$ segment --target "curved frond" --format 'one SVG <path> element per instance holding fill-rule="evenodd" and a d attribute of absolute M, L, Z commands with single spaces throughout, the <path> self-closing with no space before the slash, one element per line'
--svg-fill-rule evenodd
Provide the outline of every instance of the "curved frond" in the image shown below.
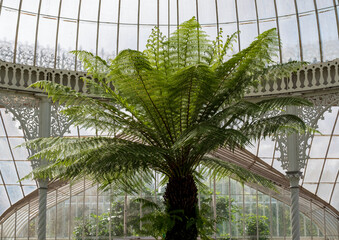
<path fill-rule="evenodd" d="M 244 125 L 241 127 L 241 131 L 245 134 L 252 139 L 258 139 L 262 138 L 271 137 L 279 133 L 306 132 L 307 128 L 306 124 L 298 117 L 294 115 L 286 114 L 270 117 L 260 119 Z"/>
<path fill-rule="evenodd" d="M 231 177 L 238 181 L 242 183 L 254 183 L 268 188 L 275 189 L 274 183 L 270 181 L 265 178 L 254 173 L 249 170 L 242 168 L 230 163 L 221 160 L 210 155 L 207 155 L 202 158 L 201 164 L 204 169 L 205 173 L 212 177 L 219 179 L 227 177 Z"/>

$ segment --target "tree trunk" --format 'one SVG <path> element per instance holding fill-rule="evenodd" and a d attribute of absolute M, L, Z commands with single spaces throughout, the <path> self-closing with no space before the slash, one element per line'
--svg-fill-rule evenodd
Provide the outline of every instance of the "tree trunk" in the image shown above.
<path fill-rule="evenodd" d="M 165 240 L 196 240 L 198 236 L 196 222 L 198 215 L 198 211 L 197 206 L 198 202 L 197 193 L 197 188 L 192 175 L 189 175 L 184 177 L 175 177 L 169 178 L 169 181 L 166 187 L 166 190 L 164 194 L 164 200 L 166 205 L 166 209 L 167 213 L 174 217 L 174 226 L 167 231 Z"/>

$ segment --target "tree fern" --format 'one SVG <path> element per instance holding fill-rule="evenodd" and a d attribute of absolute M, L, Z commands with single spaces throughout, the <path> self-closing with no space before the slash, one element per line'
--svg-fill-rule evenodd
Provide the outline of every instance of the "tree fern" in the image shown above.
<path fill-rule="evenodd" d="M 217 178 L 229 175 L 242 182 L 250 182 L 273 188 L 272 183 L 262 177 L 229 163 L 223 162 L 210 154 L 215 150 L 222 147 L 232 150 L 249 146 L 252 140 L 273 136 L 282 132 L 301 132 L 307 128 L 301 119 L 293 115 L 272 113 L 289 105 L 294 106 L 310 105 L 306 100 L 284 97 L 251 102 L 245 101 L 243 97 L 248 88 L 255 86 L 264 81 L 272 81 L 286 77 L 305 63 L 295 62 L 275 65 L 272 60 L 279 44 L 275 28 L 261 34 L 246 48 L 230 57 L 227 55 L 236 39 L 237 33 L 228 36 L 224 42 L 220 34 L 215 41 L 211 41 L 194 18 L 180 25 L 178 29 L 167 38 L 156 27 L 152 32 L 144 52 L 127 49 L 120 52 L 117 57 L 107 62 L 92 54 L 84 51 L 74 52 L 84 64 L 89 76 L 84 78 L 88 90 L 84 95 L 67 87 L 46 81 L 37 82 L 31 86 L 45 89 L 52 100 L 65 106 L 64 112 L 75 125 L 107 133 L 108 137 L 78 138 L 55 138 L 39 139 L 28 142 L 25 146 L 39 151 L 31 158 L 43 158 L 49 160 L 51 164 L 33 172 L 33 177 L 41 177 L 75 179 L 85 176 L 90 177 L 106 186 L 112 183 L 117 184 L 126 190 L 140 191 L 143 182 L 150 182 L 154 171 L 162 173 L 167 184 L 164 200 L 168 214 L 179 211 L 181 215 L 175 221 L 173 228 L 167 230 L 166 239 L 196 239 L 198 233 L 196 224 L 197 214 L 197 184 L 205 173 Z"/>

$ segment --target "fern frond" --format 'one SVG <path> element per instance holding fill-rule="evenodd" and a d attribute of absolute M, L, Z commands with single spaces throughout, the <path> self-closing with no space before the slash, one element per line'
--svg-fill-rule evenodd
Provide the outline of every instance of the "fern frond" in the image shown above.
<path fill-rule="evenodd" d="M 210 155 L 208 155 L 202 158 L 201 164 L 204 169 L 205 173 L 211 177 L 215 178 L 219 180 L 226 177 L 231 177 L 236 180 L 244 184 L 246 182 L 258 184 L 265 187 L 276 190 L 274 183 L 261 176 L 258 175 L 248 170 L 227 162 L 221 160 Z"/>

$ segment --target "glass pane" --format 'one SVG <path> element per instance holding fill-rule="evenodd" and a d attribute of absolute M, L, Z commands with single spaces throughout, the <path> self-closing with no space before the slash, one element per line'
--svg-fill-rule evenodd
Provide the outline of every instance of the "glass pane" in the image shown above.
<path fill-rule="evenodd" d="M 2 121 L 0 121 L 0 137 L 6 137 L 5 131 L 4 128 Z"/>
<path fill-rule="evenodd" d="M 120 25 L 119 34 L 119 52 L 126 49 L 137 49 L 137 26 L 135 25 Z M 140 27 L 140 32 L 146 27 Z"/>
<path fill-rule="evenodd" d="M 331 201 L 331 205 L 337 209 L 339 209 L 339 200 L 338 202 L 339 196 L 339 183 L 337 183 L 333 192 L 333 195 Z"/>
<path fill-rule="evenodd" d="M 235 0 L 218 0 L 218 14 L 219 24 L 226 23 L 231 23 L 231 22 L 235 23 L 236 21 Z"/>
<path fill-rule="evenodd" d="M 330 159 L 327 159 L 325 165 L 324 164 L 324 169 L 322 175 L 321 182 L 328 182 L 332 183 L 336 181 L 335 180 L 339 170 L 339 159 L 334 160 Z M 337 144 L 337 148 L 338 150 L 338 146 Z M 318 170 L 319 172 L 319 169 Z"/>
<path fill-rule="evenodd" d="M 139 28 L 140 33 L 139 46 L 139 50 L 142 51 L 146 48 L 147 40 L 150 34 L 151 34 L 152 28 L 151 26 L 140 26 L 140 30 Z M 131 39 L 130 41 L 132 41 Z"/>
<path fill-rule="evenodd" d="M 157 0 L 140 0 L 140 23 L 143 24 L 149 24 L 152 26 L 156 26 L 157 24 Z M 137 12 L 137 8 L 138 4 L 136 0 L 130 0 L 128 6 L 128 15 L 133 15 L 138 16 Z M 137 21 L 132 22 L 136 24 Z"/>
<path fill-rule="evenodd" d="M 17 15 L 18 15 L 17 11 L 10 10 L 5 8 L 2 8 L 0 18 L 0 59 L 4 61 L 12 62 L 13 61 L 14 51 L 14 46 L 16 30 L 17 20 Z"/>
<path fill-rule="evenodd" d="M 83 20 L 97 21 L 98 19 L 99 0 L 82 0 L 81 3 L 80 19 Z"/>
<path fill-rule="evenodd" d="M 8 198 L 6 192 L 4 184 L 3 186 L 0 178 L 0 214 L 1 214 L 9 207 L 10 207 L 9 199 Z"/>
<path fill-rule="evenodd" d="M 190 19 L 194 16 L 196 16 L 196 0 L 187 0 L 185 1 L 179 1 L 179 19 L 180 23 L 181 23 Z"/>
<path fill-rule="evenodd" d="M 295 16 L 290 16 L 286 17 L 280 18 L 279 22 L 280 32 L 280 36 L 282 43 L 282 56 L 283 62 L 287 62 L 291 60 L 300 60 L 299 38 L 298 34 L 297 21 Z"/>
<path fill-rule="evenodd" d="M 170 0 L 165 0 L 161 1 L 157 1 L 159 2 L 159 21 L 160 25 L 168 25 L 169 23 L 169 18 L 168 20 L 169 14 L 169 4 Z"/>
<path fill-rule="evenodd" d="M 177 1 L 175 0 L 168 0 L 170 5 L 169 6 L 170 23 L 170 25 L 176 25 L 177 23 L 177 18 L 178 14 L 177 9 Z M 199 8 L 200 10 L 200 5 Z M 172 33 L 172 30 L 171 31 Z"/>
<path fill-rule="evenodd" d="M 252 22 L 248 22 L 240 23 L 239 29 L 240 31 L 240 45 L 241 49 L 244 49 L 249 46 L 251 42 L 253 42 L 258 35 L 258 29 L 257 22 L 255 21 L 250 21 Z"/>
<path fill-rule="evenodd" d="M 310 158 L 324 158 L 328 147 L 330 137 L 328 136 L 315 136 L 313 140 L 310 152 Z"/>
<path fill-rule="evenodd" d="M 58 68 L 65 69 L 74 70 L 75 59 L 74 55 L 69 53 L 69 51 L 75 50 L 76 46 L 76 41 L 77 25 L 76 21 L 65 20 L 61 20 L 60 23 L 59 30 L 57 58 L 56 67 Z M 68 1 L 66 2 L 70 2 L 72 1 Z"/>
<path fill-rule="evenodd" d="M 16 164 L 18 169 L 19 177 L 20 179 L 28 175 L 32 170 L 31 163 L 28 161 L 16 161 Z M 27 179 L 29 180 L 25 180 L 21 181 L 21 184 L 28 185 L 35 185 L 35 181 L 33 180 Z"/>
<path fill-rule="evenodd" d="M 240 23 L 242 21 L 256 20 L 256 11 L 255 4 L 254 0 L 239 0 L 241 1 L 237 1 L 238 11 L 239 19 Z"/>
<path fill-rule="evenodd" d="M 314 12 L 314 3 L 313 1 L 305 0 L 298 0 L 297 3 L 298 10 L 299 14 L 304 12 L 311 11 L 313 10 Z"/>
<path fill-rule="evenodd" d="M 20 0 L 3 0 L 3 6 L 10 7 L 16 9 L 18 9 Z"/>
<path fill-rule="evenodd" d="M 326 157 L 331 158 L 339 158 L 339 153 L 338 149 L 339 145 L 339 136 L 334 136 L 331 141 L 330 147 L 329 149 L 328 156 Z"/>
<path fill-rule="evenodd" d="M 275 18 L 276 16 L 275 11 L 274 0 L 261 0 L 257 2 L 258 13 L 259 19 L 271 18 Z"/>
<path fill-rule="evenodd" d="M 115 55 L 116 57 L 116 49 L 117 29 L 117 25 L 113 24 L 100 24 L 99 33 L 98 52 L 99 56 L 100 56 L 104 59 L 114 58 Z"/>
<path fill-rule="evenodd" d="M 21 187 L 19 186 L 9 185 L 11 186 L 6 186 L 10 199 L 12 204 L 16 203 L 17 201 L 23 198 Z"/>
<path fill-rule="evenodd" d="M 318 184 L 312 183 L 314 184 L 309 183 L 305 183 L 301 186 L 303 187 L 312 193 L 315 194 Z"/>
<path fill-rule="evenodd" d="M 281 173 L 285 173 L 285 171 L 282 167 L 281 162 L 276 159 L 273 160 L 273 165 L 272 165 L 274 169 L 275 169 L 281 172 Z"/>
<path fill-rule="evenodd" d="M 119 0 L 101 0 L 100 20 L 100 22 L 112 22 L 117 23 L 118 19 L 118 8 Z"/>
<path fill-rule="evenodd" d="M 42 0 L 41 5 L 41 14 L 44 14 L 52 16 L 57 16 L 59 11 L 60 1 L 62 0 Z"/>
<path fill-rule="evenodd" d="M 44 17 L 40 17 L 39 28 L 38 33 L 36 59 L 36 65 L 45 67 L 54 68 L 55 54 L 56 33 L 57 31 L 57 20 L 56 18 Z"/>
<path fill-rule="evenodd" d="M 332 0 L 316 0 L 317 4 L 317 8 L 320 9 L 329 7 L 333 7 L 334 5 L 334 1 Z M 338 1 L 337 4 L 338 6 Z"/>
<path fill-rule="evenodd" d="M 1 171 L 5 184 L 19 184 L 18 181 L 19 180 L 16 171 L 15 166 L 13 162 L 14 161 L 0 161 L 0 167 Z"/>
<path fill-rule="evenodd" d="M 26 141 L 22 138 L 9 138 L 9 139 L 11 146 L 15 161 L 16 160 L 27 160 L 28 156 L 28 151 L 26 147 L 16 147 L 19 145 L 24 143 Z"/>
<path fill-rule="evenodd" d="M 318 196 L 327 202 L 329 201 L 330 196 L 332 192 L 333 186 L 333 184 L 327 184 L 324 183 L 320 184 L 318 189 L 317 196 Z"/>
<path fill-rule="evenodd" d="M 234 22 L 233 24 L 220 24 L 219 27 L 222 28 L 223 32 L 224 40 L 226 37 L 226 36 L 230 35 L 236 32 L 237 32 L 237 26 Z M 239 48 L 238 42 L 238 38 L 236 38 L 236 40 L 233 44 L 233 49 L 231 49 L 228 51 L 226 59 L 232 57 L 233 55 L 234 54 L 238 52 Z"/>
<path fill-rule="evenodd" d="M 89 22 L 80 22 L 79 27 L 79 35 L 78 46 L 78 50 L 83 50 L 96 54 L 96 49 L 97 29 L 97 23 Z"/>
<path fill-rule="evenodd" d="M 323 163 L 323 160 L 319 159 L 309 159 L 308 161 L 306 170 L 304 174 L 304 182 L 306 183 L 310 182 L 311 183 L 315 183 L 319 181 L 319 179 Z"/>
<path fill-rule="evenodd" d="M 16 61 L 17 63 L 33 65 L 34 48 L 35 42 L 36 28 L 37 16 L 35 15 L 28 15 L 24 13 L 21 13 L 19 29 L 18 35 L 18 39 L 16 57 Z"/>
<path fill-rule="evenodd" d="M 138 12 L 138 0 L 132 0 L 128 1 L 121 1 L 120 19 L 120 23 L 122 23 L 137 24 Z"/>
<path fill-rule="evenodd" d="M 294 0 L 276 0 L 278 15 L 278 16 L 282 16 L 291 14 L 295 14 L 296 13 L 295 10 Z"/>
<path fill-rule="evenodd" d="M 6 138 L 0 138 L 0 149 L 1 153 L 0 156 L 0 160 L 12 160 L 12 157 L 8 143 Z"/>
<path fill-rule="evenodd" d="M 300 23 L 301 38 L 303 50 L 303 57 L 304 61 L 315 62 L 319 62 L 320 60 L 319 38 L 318 35 L 316 17 L 314 12 L 310 13 L 312 14 L 304 15 L 300 15 L 299 19 Z"/>
<path fill-rule="evenodd" d="M 38 188 L 35 186 L 23 186 L 24 193 L 26 196 Z"/>
<path fill-rule="evenodd" d="M 23 0 L 22 3 L 21 9 L 22 11 L 26 11 L 36 13 L 38 12 L 39 2 L 39 0 Z"/>
<path fill-rule="evenodd" d="M 6 220 L 3 224 L 3 226 L 2 226 L 4 230 L 7 229 L 12 229 L 12 228 L 15 224 L 15 214 L 14 214 L 7 219 Z M 14 234 L 15 236 L 15 231 L 4 231 L 2 237 L 5 239 L 15 239 L 14 236 L 15 238 Z"/>
<path fill-rule="evenodd" d="M 318 126 L 317 130 L 320 131 L 321 134 L 326 135 L 331 134 L 331 133 L 333 129 L 338 109 L 332 109 L 334 110 L 329 109 L 331 110 L 325 112 L 322 119 L 319 120 L 317 124 Z"/>
<path fill-rule="evenodd" d="M 275 142 L 270 139 L 262 139 L 260 142 L 259 148 L 259 152 L 258 156 L 261 157 L 268 157 L 272 158 L 273 156 L 274 148 L 275 146 Z"/>
<path fill-rule="evenodd" d="M 216 23 L 216 11 L 215 0 L 198 0 L 199 21 L 200 23 L 201 24 L 207 24 Z"/>
<path fill-rule="evenodd" d="M 78 18 L 79 0 L 73 0 L 71 1 L 62 1 L 61 13 L 61 17 L 76 19 Z"/>
<path fill-rule="evenodd" d="M 336 21 L 335 17 L 336 18 L 334 10 L 331 10 L 327 11 L 319 11 L 319 18 L 320 28 L 321 38 L 323 46 L 323 60 L 326 61 L 332 60 L 338 58 L 339 54 L 338 37 L 337 28 L 336 24 L 334 24 Z"/>
<path fill-rule="evenodd" d="M 17 218 L 16 225 L 17 223 L 16 235 L 17 239 L 23 239 L 28 238 L 28 227 L 26 227 L 26 226 L 28 222 L 28 205 L 24 205 L 26 206 L 22 207 L 16 212 Z M 25 227 L 22 226 L 24 225 Z"/>
<path fill-rule="evenodd" d="M 4 109 L 1 109 L 1 113 L 4 120 L 4 126 L 6 129 L 8 136 L 23 136 L 23 132 L 20 128 L 19 130 L 20 126 L 20 125 L 19 121 L 13 121 L 15 120 L 14 116 L 10 113 L 5 113 Z"/>

